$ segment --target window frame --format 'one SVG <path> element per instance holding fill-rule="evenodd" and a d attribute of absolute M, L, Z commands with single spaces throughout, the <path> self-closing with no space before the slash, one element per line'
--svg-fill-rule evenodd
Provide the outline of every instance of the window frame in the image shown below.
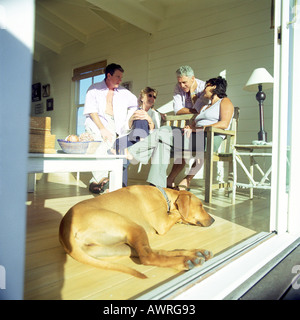
<path fill-rule="evenodd" d="M 70 121 L 69 125 L 70 129 L 70 132 L 77 134 L 77 118 L 78 108 L 83 107 L 85 103 L 80 103 L 79 94 L 80 96 L 80 81 L 85 79 L 92 78 L 92 85 L 94 82 L 94 77 L 105 74 L 105 69 L 107 65 L 107 60 L 103 60 L 97 62 L 82 66 L 74 68 L 73 70 L 72 81 L 73 83 L 71 93 L 71 100 Z"/>

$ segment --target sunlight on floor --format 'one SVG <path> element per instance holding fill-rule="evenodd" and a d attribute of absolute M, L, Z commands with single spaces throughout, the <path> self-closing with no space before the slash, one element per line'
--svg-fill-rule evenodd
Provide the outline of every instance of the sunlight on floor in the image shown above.
<path fill-rule="evenodd" d="M 181 272 L 168 268 L 162 268 L 142 265 L 124 256 L 117 261 L 144 273 L 149 277 L 145 281 L 125 274 L 107 270 L 101 270 L 79 263 L 64 253 L 58 239 L 58 229 L 62 216 L 74 205 L 80 201 L 94 197 L 88 190 L 87 186 L 90 176 L 81 174 L 81 181 L 76 182 L 76 174 L 50 174 L 37 177 L 37 190 L 33 193 L 28 193 L 27 206 L 27 230 L 26 253 L 25 299 L 129 299 L 177 276 Z M 256 196 L 253 200 L 249 200 L 247 194 L 238 194 L 236 205 L 231 206 L 231 198 L 225 195 L 223 191 L 213 192 L 213 200 L 211 204 L 204 203 L 205 208 L 215 219 L 215 223 L 207 228 L 201 228 L 179 224 L 175 225 L 165 236 L 150 236 L 149 240 L 152 246 L 157 249 L 196 248 L 206 248 L 213 251 L 215 255 L 261 231 L 268 229 L 269 213 L 268 194 Z M 191 192 L 195 193 L 200 199 L 204 199 L 204 190 L 192 188 Z"/>

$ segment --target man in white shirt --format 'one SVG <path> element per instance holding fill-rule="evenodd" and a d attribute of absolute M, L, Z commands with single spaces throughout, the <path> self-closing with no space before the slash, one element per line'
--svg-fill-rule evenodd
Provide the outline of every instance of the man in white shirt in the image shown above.
<path fill-rule="evenodd" d="M 207 104 L 209 102 L 203 96 L 203 92 L 205 88 L 205 82 L 201 80 L 195 78 L 193 69 L 189 66 L 182 66 L 176 71 L 177 79 L 177 83 L 174 90 L 173 99 L 173 105 L 175 114 L 179 115 L 182 114 L 192 114 L 199 113 L 201 107 Z"/>
<path fill-rule="evenodd" d="M 95 140 L 102 142 L 96 152 L 98 154 L 106 154 L 113 146 L 117 136 L 120 137 L 129 133 L 129 119 L 138 108 L 138 102 L 136 96 L 126 89 L 120 86 L 124 72 L 123 68 L 119 65 L 112 63 L 106 67 L 105 74 L 105 79 L 101 82 L 93 84 L 87 91 L 84 109 L 84 114 L 86 117 L 85 125 L 86 131 L 92 134 Z M 92 193 L 101 193 L 107 190 L 109 182 L 107 176 L 107 171 L 98 171 L 93 173 L 93 178 L 91 179 L 89 188 Z"/>

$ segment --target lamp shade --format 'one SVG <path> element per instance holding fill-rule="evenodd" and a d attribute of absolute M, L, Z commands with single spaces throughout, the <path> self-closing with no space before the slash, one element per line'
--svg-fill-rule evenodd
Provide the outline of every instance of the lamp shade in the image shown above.
<path fill-rule="evenodd" d="M 261 84 L 265 90 L 267 89 L 271 89 L 273 86 L 274 79 L 273 78 L 265 68 L 258 68 L 254 70 L 244 88 L 244 90 L 254 92 L 258 91 L 258 85 Z"/>

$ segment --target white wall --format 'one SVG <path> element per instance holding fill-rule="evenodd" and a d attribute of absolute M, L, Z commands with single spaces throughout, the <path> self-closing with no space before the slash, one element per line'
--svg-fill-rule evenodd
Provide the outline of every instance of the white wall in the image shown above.
<path fill-rule="evenodd" d="M 174 85 L 174 71 L 180 64 L 190 64 L 194 69 L 196 74 L 200 79 L 205 80 L 218 75 L 221 71 L 226 70 L 228 85 L 228 94 L 235 105 L 241 108 L 241 118 L 239 136 L 239 142 L 247 142 L 257 139 L 258 125 L 258 105 L 254 94 L 243 91 L 243 87 L 254 69 L 260 66 L 265 66 L 273 75 L 273 30 L 270 30 L 270 1 L 264 0 L 262 1 L 237 1 L 225 7 L 220 6 L 208 12 L 204 10 L 194 10 L 188 14 L 172 17 L 164 22 L 161 31 L 151 37 L 149 61 L 149 81 L 151 86 L 158 87 L 163 102 L 168 101 Z M 267 95 L 265 107 L 266 129 L 271 139 L 272 99 L 272 90 Z"/>
<path fill-rule="evenodd" d="M 254 69 L 258 67 L 265 67 L 273 76 L 273 32 L 270 28 L 271 20 L 271 1 L 267 0 L 231 1 L 225 6 L 221 0 L 219 6 L 207 8 L 195 5 L 191 7 L 186 6 L 186 12 L 170 11 L 157 32 L 150 35 L 126 23 L 119 32 L 112 31 L 94 36 L 86 45 L 74 45 L 64 49 L 60 55 L 52 54 L 42 56 L 39 62 L 35 62 L 33 82 L 51 83 L 51 95 L 54 99 L 54 111 L 47 112 L 42 116 L 52 116 L 52 134 L 56 134 L 57 138 L 64 138 L 67 134 L 75 132 L 75 115 L 71 111 L 74 100 L 74 84 L 71 80 L 73 68 L 105 59 L 110 63 L 115 62 L 121 64 L 125 70 L 124 81 L 133 81 L 133 91 L 137 96 L 140 89 L 147 85 L 157 88 L 159 93 L 156 105 L 161 106 L 171 101 L 173 89 L 176 81 L 175 71 L 180 65 L 187 64 L 192 66 L 198 78 L 205 80 L 218 75 L 225 69 L 228 82 L 228 94 L 235 105 L 240 107 L 241 116 L 239 126 L 238 142 L 247 143 L 257 139 L 257 133 L 259 129 L 259 121 L 258 104 L 255 98 L 255 93 L 243 92 L 243 87 Z M 272 141 L 272 90 L 268 90 L 265 105 L 265 129 L 268 134 L 268 140 Z"/>

